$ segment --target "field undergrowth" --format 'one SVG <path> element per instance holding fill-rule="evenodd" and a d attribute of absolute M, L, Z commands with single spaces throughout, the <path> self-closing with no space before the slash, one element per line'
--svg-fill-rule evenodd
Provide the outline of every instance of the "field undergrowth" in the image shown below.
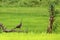
<path fill-rule="evenodd" d="M 48 21 L 49 17 L 48 19 L 49 16 L 48 15 L 49 15 L 47 9 L 43 8 L 45 9 L 32 8 L 18 8 L 20 9 L 16 8 L 0 8 L 1 9 L 0 14 L 0 22 L 4 24 L 6 28 L 7 27 L 9 29 L 16 27 L 15 26 L 21 22 L 22 19 L 23 25 L 21 29 L 24 30 L 26 30 L 30 32 L 32 31 L 33 32 L 45 32 L 49 22 Z M 43 12 L 44 10 L 45 12 L 46 13 Z M 46 14 L 47 13 L 47 16 Z"/>
<path fill-rule="evenodd" d="M 0 22 L 4 24 L 4 26 L 8 28 L 9 29 L 11 29 L 17 26 L 21 21 L 21 19 L 23 24 L 21 30 L 26 30 L 30 32 L 36 32 L 34 33 L 40 32 L 38 33 L 46 32 L 47 28 L 49 25 L 49 11 L 47 7 L 46 8 L 40 7 L 30 7 L 26 8 L 28 7 L 15 8 L 7 8 L 4 7 L 0 8 Z M 60 25 L 60 20 L 59 22 L 60 18 L 59 20 L 60 15 L 59 17 L 60 13 L 59 15 L 60 11 L 56 16 L 55 19 L 54 26 L 57 26 L 56 32 L 58 32 L 60 31 L 59 27 Z M 57 10 L 59 10 L 59 6 L 58 8 L 56 7 Z M 55 25 L 56 24 L 58 25 Z M 57 30 L 58 30 L 59 31 L 57 31 Z"/>
<path fill-rule="evenodd" d="M 12 33 L 14 32 L 10 33 L 3 33 L 5 32 L 1 33 L 0 34 L 0 40 L 60 40 L 60 34 L 56 34 L 59 33 L 60 33 L 60 28 L 59 30 L 60 26 L 60 20 L 59 22 L 60 18 L 59 20 L 60 16 L 59 17 L 57 13 L 57 17 L 56 15 L 55 20 L 54 24 L 58 24 L 53 26 L 57 26 L 57 29 L 55 31 L 55 35 L 54 33 L 50 34 L 47 34 L 46 32 L 47 28 L 49 25 L 49 15 L 48 8 L 38 8 L 40 7 L 32 8 L 27 8 L 21 7 L 23 8 L 0 8 L 0 22 L 1 24 L 2 22 L 7 29 L 11 29 L 15 27 L 17 26 L 15 25 L 18 25 L 21 21 L 21 19 L 23 24 L 21 29 L 18 30 L 26 30 L 29 32 L 27 33 L 16 33 L 18 32 L 14 33 L 16 32 Z M 58 10 L 60 9 L 58 8 L 57 8 Z"/>
<path fill-rule="evenodd" d="M 0 40 L 60 40 L 60 34 L 49 34 L 43 33 L 39 34 L 31 33 L 3 33 L 1 34 L 0 35 Z"/>

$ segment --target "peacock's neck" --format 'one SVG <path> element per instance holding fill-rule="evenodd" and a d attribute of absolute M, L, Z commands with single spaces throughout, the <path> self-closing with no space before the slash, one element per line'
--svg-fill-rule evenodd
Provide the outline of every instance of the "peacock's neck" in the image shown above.
<path fill-rule="evenodd" d="M 3 26 L 1 27 L 3 31 L 7 29 Z"/>

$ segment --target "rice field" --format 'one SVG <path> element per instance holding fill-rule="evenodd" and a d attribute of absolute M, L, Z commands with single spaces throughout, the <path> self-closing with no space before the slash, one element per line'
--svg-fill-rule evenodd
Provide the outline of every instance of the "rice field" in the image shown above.
<path fill-rule="evenodd" d="M 0 35 L 0 40 L 60 40 L 60 34 L 50 34 L 43 33 L 39 34 L 31 33 L 26 34 L 28 33 L 3 33 L 1 34 Z"/>
<path fill-rule="evenodd" d="M 45 9 L 31 8 L 18 8 L 20 9 L 16 8 L 1 8 L 0 15 L 0 22 L 4 24 L 8 29 L 14 28 L 15 26 L 21 22 L 22 19 L 23 25 L 21 29 L 22 30 L 26 30 L 30 32 L 41 32 L 39 33 L 44 32 L 45 32 L 48 26 L 49 21 L 48 23 L 49 19 L 49 15 L 47 10 L 49 9 Z M 45 11 L 46 13 L 42 12 Z M 47 13 L 47 15 L 45 14 Z M 35 9 L 35 10 L 34 11 L 34 9 Z M 41 10 L 41 11 L 40 12 L 40 10 Z"/>
<path fill-rule="evenodd" d="M 58 16 L 55 17 L 55 19 L 54 26 L 57 26 L 57 29 L 53 32 L 55 33 L 49 34 L 46 33 L 47 28 L 49 25 L 49 15 L 48 8 L 38 8 L 40 7 L 32 8 L 34 7 L 30 8 L 23 8 L 25 7 L 19 8 L 6 8 L 2 7 L 4 8 L 0 8 L 0 22 L 1 24 L 2 22 L 7 29 L 11 29 L 15 27 L 17 26 L 15 25 L 18 25 L 21 21 L 21 19 L 23 24 L 21 29 L 18 30 L 26 30 L 29 32 L 27 33 L 15 33 L 17 32 L 11 33 L 3 33 L 5 32 L 0 33 L 0 40 L 60 40 L 60 34 L 56 34 L 59 33 L 60 33 L 60 28 L 59 30 L 60 26 L 60 20 L 59 22 L 60 18 L 59 20 L 60 17 L 57 13 Z M 57 22 L 57 25 L 55 25 L 56 24 Z M 57 9 L 58 9 L 58 8 L 57 7 Z"/>

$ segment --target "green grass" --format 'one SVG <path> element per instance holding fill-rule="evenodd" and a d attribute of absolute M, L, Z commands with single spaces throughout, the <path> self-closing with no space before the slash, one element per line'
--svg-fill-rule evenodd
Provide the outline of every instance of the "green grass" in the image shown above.
<path fill-rule="evenodd" d="M 47 28 L 49 25 L 49 11 L 48 13 L 49 10 L 47 2 L 49 0 L 45 1 L 47 0 L 43 0 L 41 3 L 40 7 L 20 7 L 16 4 L 10 5 L 9 3 L 9 5 L 6 3 L 1 4 L 1 3 L 0 1 L 0 6 L 2 6 L 0 9 L 0 22 L 4 24 L 5 27 L 7 27 L 7 29 L 11 29 L 15 27 L 16 27 L 16 25 L 20 23 L 22 19 L 23 25 L 21 29 L 22 30 L 26 30 L 29 32 L 27 33 L 22 33 L 24 32 L 20 33 L 15 32 L 7 33 L 3 33 L 5 32 L 0 33 L 0 40 L 60 40 L 60 34 L 58 34 L 56 33 L 60 33 L 60 5 L 58 5 L 60 4 L 56 5 L 55 9 L 59 11 L 58 12 L 55 18 L 54 25 L 52 26 L 57 27 L 53 32 L 52 34 L 47 34 L 46 32 Z M 16 6 L 16 8 L 12 7 L 15 6 Z M 7 7 L 12 6 L 9 8 Z M 20 30 L 19 28 L 18 30 Z M 52 1 L 53 1 L 54 0 L 52 0 Z M 19 8 L 18 9 L 18 7 L 19 7 Z M 0 31 L 1 31 L 1 30 L 0 29 Z M 54 33 L 55 33 L 55 34 L 54 35 Z"/>
<path fill-rule="evenodd" d="M 22 18 L 22 22 L 23 22 L 23 27 L 22 27 L 22 30 L 26 30 L 30 32 L 32 31 L 32 32 L 45 32 L 47 28 L 49 22 L 48 22 L 48 19 L 49 19 L 48 17 L 49 17 L 48 15 L 49 15 L 47 9 L 45 8 L 42 9 L 42 8 L 39 9 L 39 8 L 20 8 L 18 9 L 18 8 L 0 8 L 2 10 L 0 11 L 0 22 L 2 22 L 8 29 L 14 28 L 17 24 L 19 24 Z M 43 11 L 45 11 L 43 12 Z M 45 13 L 44 13 L 45 12 Z M 47 15 L 46 15 L 47 14 Z"/>
<path fill-rule="evenodd" d="M 18 2 L 22 2 L 22 4 L 21 5 L 19 5 L 19 3 L 18 3 L 18 5 L 14 3 L 14 4 L 12 4 L 12 5 L 8 4 L 9 2 L 6 1 L 6 3 L 2 3 L 2 2 L 0 2 L 0 6 L 1 8 L 0 8 L 0 23 L 3 23 L 5 27 L 7 27 L 7 29 L 12 29 L 12 28 L 16 27 L 17 24 L 19 24 L 21 22 L 22 19 L 22 22 L 23 22 L 23 26 L 22 27 L 21 30 L 27 30 L 28 31 L 28 33 L 23 33 L 23 32 L 22 33 L 18 33 L 18 32 L 4 33 L 4 32 L 0 33 L 0 40 L 60 40 L 60 34 L 57 34 L 60 33 L 60 5 L 59 5 L 60 3 L 59 4 L 55 6 L 55 9 L 58 10 L 57 15 L 56 14 L 55 21 L 54 21 L 54 25 L 52 26 L 57 27 L 53 32 L 52 34 L 48 34 L 46 33 L 47 27 L 49 26 L 49 12 L 48 11 L 49 11 L 48 3 L 47 2 L 48 2 L 48 0 L 47 1 L 46 0 L 43 0 L 41 1 L 41 4 L 37 5 L 41 7 L 19 7 L 20 6 L 23 5 L 24 6 L 24 4 L 23 4 L 23 0 L 22 1 L 18 1 Z M 29 2 L 27 0 L 24 0 L 25 1 L 28 3 L 28 5 L 30 5 Z M 51 1 L 54 1 L 54 0 L 51 0 Z M 8 8 L 9 6 L 10 8 Z M 15 9 L 14 7 L 16 7 Z M 19 28 L 18 30 L 20 30 Z M 31 0 L 30 0 L 31 1 Z M 18 8 L 19 7 L 19 8 Z M 1 31 L 1 30 L 0 30 Z"/>
<path fill-rule="evenodd" d="M 21 22 L 21 18 L 22 19 L 23 25 L 21 29 L 22 30 L 26 30 L 29 32 L 27 33 L 16 33 L 18 32 L 12 33 L 14 32 L 10 33 L 3 33 L 5 32 L 1 33 L 0 34 L 0 40 L 60 40 L 60 34 L 53 34 L 55 33 L 51 34 L 47 34 L 46 32 L 47 28 L 49 25 L 49 15 L 48 8 L 36 8 L 38 7 L 34 8 L 27 8 L 21 7 L 23 8 L 0 8 L 0 22 L 4 24 L 4 26 L 8 28 L 9 29 L 13 29 L 11 28 L 17 27 L 15 26 Z M 55 26 L 58 28 L 53 32 L 58 33 L 60 32 L 60 31 L 59 27 L 60 29 L 60 18 L 59 20 L 60 16 L 56 16 L 55 19 L 55 23 L 54 21 L 54 26 Z M 59 24 L 57 25 L 55 25 L 55 24 Z M 57 9 L 58 9 L 58 8 L 57 7 Z M 57 13 L 57 15 L 58 15 L 58 14 Z"/>
<path fill-rule="evenodd" d="M 5 27 L 7 27 L 9 29 L 16 27 L 17 24 L 19 24 L 21 22 L 22 19 L 23 25 L 22 27 L 21 30 L 27 30 L 28 32 L 42 33 L 42 32 L 46 32 L 47 28 L 49 26 L 49 12 L 48 12 L 48 8 L 43 8 L 43 7 L 28 7 L 27 9 L 26 7 L 20 7 L 20 8 L 4 8 L 4 7 L 0 8 L 0 22 L 3 23 Z M 60 28 L 59 26 L 60 25 L 57 20 L 60 20 L 59 18 L 60 16 L 58 16 L 56 17 L 55 23 L 57 22 L 59 24 L 58 26 L 58 28 Z M 59 10 L 59 8 L 55 8 Z M 60 30 L 58 29 L 59 32 Z M 55 24 L 54 26 L 56 26 Z M 56 29 L 57 30 L 57 29 Z"/>
<path fill-rule="evenodd" d="M 0 35 L 0 40 L 60 40 L 60 34 L 48 34 L 44 33 L 40 34 L 30 33 L 26 34 L 28 33 L 3 33 L 1 34 Z"/>

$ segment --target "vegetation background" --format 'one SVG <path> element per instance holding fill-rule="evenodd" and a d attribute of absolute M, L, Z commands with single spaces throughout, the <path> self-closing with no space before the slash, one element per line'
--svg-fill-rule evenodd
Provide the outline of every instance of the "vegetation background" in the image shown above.
<path fill-rule="evenodd" d="M 0 0 L 0 7 L 42 7 L 40 6 L 44 7 L 48 6 L 50 2 L 54 2 L 58 7 L 60 4 L 60 0 Z"/>
<path fill-rule="evenodd" d="M 0 40 L 57 40 L 58 39 L 59 40 L 60 38 L 59 39 L 60 35 L 59 32 L 60 34 L 60 0 L 0 0 L 0 22 L 4 24 L 5 27 L 7 27 L 7 29 L 11 29 L 15 27 L 15 26 L 21 22 L 21 18 L 22 19 L 23 25 L 21 29 L 16 29 L 19 30 L 26 30 L 29 32 L 27 33 L 13 33 L 15 32 L 11 33 L 3 33 L 5 32 L 1 33 L 0 33 L 1 36 L 0 37 L 1 39 Z M 49 11 L 49 6 L 51 2 L 53 2 L 55 6 L 55 11 L 56 15 L 55 13 L 55 18 L 53 26 L 53 33 L 51 34 L 47 34 L 46 32 L 47 28 L 49 25 L 49 14 L 50 16 Z M 2 32 L 2 30 L 0 31 L 1 32 Z"/>

